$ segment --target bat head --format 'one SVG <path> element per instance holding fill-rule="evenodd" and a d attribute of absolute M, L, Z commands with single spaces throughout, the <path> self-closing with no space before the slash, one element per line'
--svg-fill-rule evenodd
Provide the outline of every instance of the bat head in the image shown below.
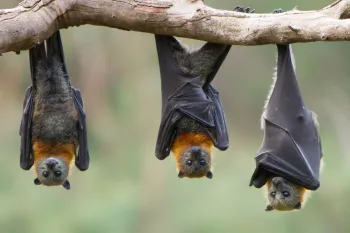
<path fill-rule="evenodd" d="M 42 184 L 48 186 L 63 185 L 66 189 L 68 188 L 69 190 L 69 183 L 67 179 L 69 172 L 69 168 L 65 161 L 62 160 L 58 158 L 51 157 L 51 158 L 44 159 L 42 160 L 37 164 L 36 169 L 37 178 L 34 182 L 36 183 L 34 184 Z"/>
<path fill-rule="evenodd" d="M 267 185 L 267 198 L 269 203 L 265 210 L 268 211 L 276 210 L 281 211 L 290 211 L 297 210 L 301 209 L 302 204 L 304 200 L 305 188 L 288 181 L 281 177 L 273 177 L 268 180 Z"/>
<path fill-rule="evenodd" d="M 211 154 L 199 146 L 191 146 L 183 152 L 182 153 L 179 157 L 178 162 L 179 174 L 177 175 L 181 178 L 185 177 L 189 177 L 192 178 L 197 177 L 197 178 L 205 176 L 210 179 L 214 176 L 210 170 L 211 168 Z"/>

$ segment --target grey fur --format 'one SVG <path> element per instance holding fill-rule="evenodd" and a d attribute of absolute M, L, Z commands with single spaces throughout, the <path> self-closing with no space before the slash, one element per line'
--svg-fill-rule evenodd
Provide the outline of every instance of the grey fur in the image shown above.
<path fill-rule="evenodd" d="M 48 70 L 44 65 L 39 63 L 36 80 L 34 88 L 35 108 L 35 113 L 33 119 L 33 139 L 38 139 L 47 142 L 56 142 L 67 143 L 72 141 L 72 139 L 77 137 L 76 126 L 77 122 L 74 118 L 73 113 L 76 112 L 73 100 L 73 95 L 70 82 L 64 73 L 61 64 L 55 59 Z"/>
<path fill-rule="evenodd" d="M 177 126 L 177 133 L 180 134 L 188 132 L 201 133 L 206 133 L 206 127 L 199 123 L 195 120 L 187 117 L 183 117 L 178 121 Z"/>
<path fill-rule="evenodd" d="M 206 81 L 205 79 L 208 75 L 210 73 L 214 70 L 214 66 L 217 60 L 222 54 L 223 50 L 226 48 L 225 45 L 214 43 L 206 43 L 203 47 L 199 48 L 190 48 L 184 45 L 180 44 L 181 48 L 175 48 L 179 45 L 174 45 L 173 53 L 174 57 L 177 61 L 182 71 L 187 74 L 190 74 L 191 77 L 196 77 L 201 76 L 201 84 L 203 85 Z"/>

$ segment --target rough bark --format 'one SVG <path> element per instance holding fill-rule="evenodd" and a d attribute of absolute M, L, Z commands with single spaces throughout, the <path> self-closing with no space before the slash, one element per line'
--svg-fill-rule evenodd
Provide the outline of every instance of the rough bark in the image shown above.
<path fill-rule="evenodd" d="M 242 13 L 225 10 L 218 10 L 205 5 L 201 0 L 72 0 L 24 0 L 16 8 L 0 10 L 0 53 L 25 50 L 46 39 L 58 29 L 87 24 L 158 34 L 164 34 L 221 43 L 237 45 L 254 45 L 322 41 L 346 41 L 350 39 L 350 0 L 339 0 L 321 10 L 309 11 L 302 11 L 294 10 L 279 14 L 252 14 Z"/>

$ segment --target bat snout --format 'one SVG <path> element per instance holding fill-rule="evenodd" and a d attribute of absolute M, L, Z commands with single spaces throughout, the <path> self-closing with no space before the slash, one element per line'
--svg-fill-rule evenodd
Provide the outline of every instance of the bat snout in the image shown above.
<path fill-rule="evenodd" d="M 282 178 L 278 177 L 274 177 L 272 180 L 272 184 L 273 182 L 274 186 L 278 187 L 282 182 Z"/>
<path fill-rule="evenodd" d="M 205 158 L 207 157 L 207 152 L 203 150 L 200 146 L 192 146 L 190 152 L 192 155 L 193 156 L 195 157 L 192 157 L 198 160 L 202 160 L 200 159 Z"/>
<path fill-rule="evenodd" d="M 49 159 L 44 163 L 48 168 L 52 168 L 51 169 L 55 167 L 58 163 L 59 162 L 54 159 Z"/>
<path fill-rule="evenodd" d="M 200 155 L 202 150 L 201 147 L 197 146 L 193 146 L 191 149 L 191 153 L 197 155 L 201 156 Z"/>

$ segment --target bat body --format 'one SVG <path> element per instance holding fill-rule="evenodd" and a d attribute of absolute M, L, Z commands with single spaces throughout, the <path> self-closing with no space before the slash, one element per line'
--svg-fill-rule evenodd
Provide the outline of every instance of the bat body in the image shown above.
<path fill-rule="evenodd" d="M 23 115 L 20 129 L 21 143 L 20 165 L 22 169 L 29 170 L 33 165 L 37 176 L 33 183 L 50 186 L 61 185 L 68 189 L 71 187 L 67 178 L 74 163 L 82 171 L 88 169 L 89 161 L 89 155 L 87 141 L 87 134 L 85 114 L 81 95 L 79 90 L 72 87 L 70 81 L 69 75 L 65 65 L 63 50 L 59 31 L 56 31 L 46 42 L 46 50 L 44 42 L 29 50 L 32 84 L 27 90 L 23 108 Z"/>
<path fill-rule="evenodd" d="M 264 131 L 264 140 L 256 158 L 256 168 L 251 179 L 250 186 L 253 185 L 257 188 L 267 185 L 267 198 L 269 202 L 266 211 L 274 210 L 272 209 L 283 211 L 298 210 L 304 205 L 310 190 L 317 190 L 320 185 L 319 178 L 322 154 L 321 140 L 318 131 L 318 123 L 315 114 L 307 108 L 302 98 L 296 79 L 293 62 L 293 57 L 290 45 L 277 45 L 278 50 L 277 67 L 276 76 L 262 115 L 262 128 Z"/>
<path fill-rule="evenodd" d="M 156 157 L 161 160 L 165 159 L 169 154 L 172 151 L 176 160 L 178 175 L 180 178 L 184 177 L 195 178 L 206 177 L 211 179 L 213 176 L 211 169 L 212 159 L 212 155 L 211 151 L 213 146 L 221 150 L 226 150 L 229 144 L 228 135 L 224 111 L 221 102 L 218 91 L 211 84 L 211 83 L 230 50 L 231 45 L 226 45 L 208 42 L 204 46 L 197 50 L 190 50 L 181 45 L 175 38 L 171 36 L 155 35 L 158 56 L 161 76 L 162 100 L 162 116 L 157 140 L 156 151 Z M 234 10 L 236 11 L 249 13 L 250 9 L 238 6 Z"/>
<path fill-rule="evenodd" d="M 223 151 L 228 148 L 228 137 L 224 113 L 220 99 L 219 94 L 210 83 L 213 79 L 230 49 L 231 46 L 212 43 L 206 43 L 201 49 L 191 52 L 180 44 L 174 37 L 170 36 L 157 35 L 155 36 L 160 67 L 162 91 L 162 117 L 157 139 L 156 152 L 156 157 L 161 160 L 166 158 L 172 150 L 177 161 L 178 177 L 205 177 L 212 178 L 211 165 L 211 149 L 213 145 Z"/>

